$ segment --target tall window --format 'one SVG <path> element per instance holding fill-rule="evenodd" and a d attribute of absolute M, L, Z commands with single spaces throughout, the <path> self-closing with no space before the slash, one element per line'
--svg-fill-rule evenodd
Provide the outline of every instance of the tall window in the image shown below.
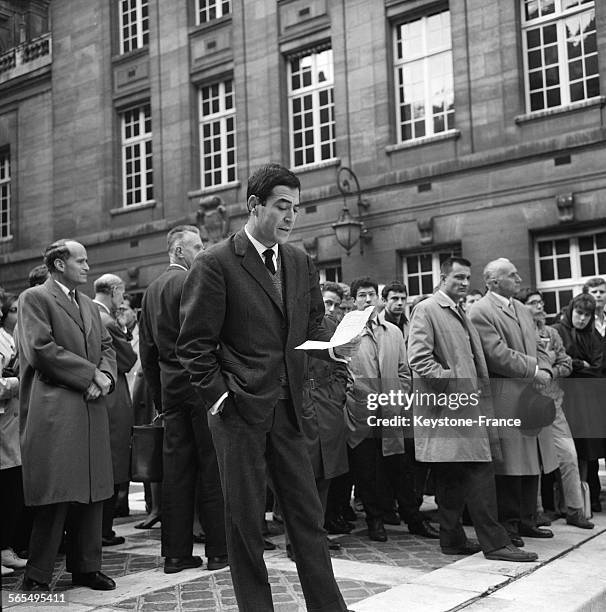
<path fill-rule="evenodd" d="M 443 261 L 452 256 L 461 256 L 461 250 L 460 246 L 449 248 L 444 248 L 439 251 L 405 254 L 403 257 L 403 278 L 408 290 L 408 296 L 409 300 L 418 296 L 423 295 L 432 294 L 434 288 L 439 284 L 440 276 L 440 266 Z"/>
<path fill-rule="evenodd" d="M 199 25 L 231 13 L 231 0 L 196 0 L 196 6 L 197 24 Z"/>
<path fill-rule="evenodd" d="M 333 75 L 333 58 L 331 48 L 317 52 L 312 52 L 290 59 L 288 63 L 289 113 L 290 124 L 291 164 L 294 167 L 304 166 L 335 158 L 334 86 Z"/>
<path fill-rule="evenodd" d="M 522 20 L 526 89 L 526 102 L 528 111 L 536 111 L 566 105 L 600 95 L 594 1 L 585 0 L 522 0 Z"/>
<path fill-rule="evenodd" d="M 442 12 L 399 25 L 395 28 L 394 43 L 396 102 L 398 141 L 403 142 L 438 134 L 454 128 L 454 100 L 450 21 L 449 11 Z"/>
<path fill-rule="evenodd" d="M 124 54 L 149 44 L 149 25 L 148 0 L 119 0 L 120 10 L 120 53 Z"/>
<path fill-rule="evenodd" d="M 123 205 L 127 207 L 146 203 L 153 200 L 152 134 L 151 115 L 150 104 L 124 112 L 121 116 L 122 144 Z"/>
<path fill-rule="evenodd" d="M 606 230 L 596 231 L 590 231 L 572 236 L 564 235 L 538 238 L 535 243 L 535 263 L 537 283 L 537 287 L 543 292 L 546 312 L 549 316 L 554 316 L 564 308 L 573 296 L 580 292 L 585 281 L 594 276 L 606 276 Z"/>
<path fill-rule="evenodd" d="M 0 239 L 7 239 L 12 237 L 11 230 L 11 186 L 10 157 L 8 152 L 0 153 Z"/>
<path fill-rule="evenodd" d="M 203 189 L 236 181 L 236 154 L 235 113 L 233 80 L 226 81 L 200 88 L 199 98 L 200 102 L 200 139 L 201 161 L 201 180 Z"/>

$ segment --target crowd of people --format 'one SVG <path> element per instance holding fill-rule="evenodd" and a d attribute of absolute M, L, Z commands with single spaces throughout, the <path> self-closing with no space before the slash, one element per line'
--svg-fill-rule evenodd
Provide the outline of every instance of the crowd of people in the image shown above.
<path fill-rule="evenodd" d="M 78 289 L 88 281 L 87 249 L 75 240 L 57 240 L 46 249 L 43 264 L 31 271 L 29 288 L 19 296 L 0 292 L 0 401 L 2 506 L 2 575 L 24 569 L 23 591 L 48 591 L 58 550 L 63 549 L 73 584 L 111 591 L 116 582 L 101 571 L 102 547 L 124 544 L 111 525 L 128 497 L 130 429 L 160 414 L 164 425 L 163 480 L 146 486 L 149 516 L 136 527 L 146 529 L 161 523 L 165 573 L 203 566 L 202 558 L 193 554 L 193 541 L 204 541 L 208 570 L 229 566 L 240 610 L 273 609 L 263 551 L 274 547 L 264 518 L 270 507 L 286 528 L 286 553 L 296 564 L 308 609 L 347 610 L 332 573 L 329 551 L 340 546 L 326 535 L 350 533 L 363 510 L 369 539 L 384 543 L 390 535 L 384 526 L 405 523 L 410 534 L 437 540 L 444 555 L 483 553 L 486 558 L 516 562 L 535 561 L 538 555 L 523 548 L 525 539 L 554 537 L 546 526 L 557 517 L 578 528 L 592 529 L 591 512 L 601 512 L 598 461 L 606 456 L 606 421 L 603 389 L 606 376 L 606 279 L 590 278 L 552 324 L 547 324 L 541 291 L 525 288 L 513 262 L 503 258 L 483 263 L 483 290 L 470 287 L 472 262 L 458 256 L 443 261 L 435 293 L 409 301 L 405 284 L 366 277 L 320 285 L 311 258 L 287 243 L 299 206 L 300 180 L 286 168 L 269 163 L 250 176 L 247 195 L 248 219 L 244 228 L 218 244 L 204 250 L 198 227 L 182 224 L 167 232 L 168 268 L 147 287 L 137 319 L 120 276 L 105 273 L 94 281 L 94 300 Z M 372 310 L 362 332 L 345 345 L 309 351 L 295 349 L 306 340 L 328 341 L 347 312 Z M 421 511 L 424 493 L 436 495 L 437 524 Z M 463 524 L 473 524 L 478 540 L 467 538 Z"/>

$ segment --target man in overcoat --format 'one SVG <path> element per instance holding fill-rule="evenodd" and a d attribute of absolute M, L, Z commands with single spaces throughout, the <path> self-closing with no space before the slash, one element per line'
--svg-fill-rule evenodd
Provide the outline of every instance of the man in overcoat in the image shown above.
<path fill-rule="evenodd" d="M 116 354 L 117 376 L 113 393 L 107 399 L 107 405 L 110 429 L 110 440 L 114 480 L 114 495 L 104 503 L 102 541 L 103 546 L 112 546 L 124 543 L 124 537 L 116 535 L 112 528 L 116 501 L 120 486 L 129 482 L 131 428 L 134 424 L 134 414 L 126 376 L 137 360 L 137 355 L 132 347 L 126 332 L 120 325 L 116 319 L 117 310 L 123 301 L 125 286 L 121 278 L 113 274 L 104 274 L 94 282 L 95 297 L 93 301 L 98 307 L 102 323 L 112 338 L 112 345 Z"/>
<path fill-rule="evenodd" d="M 199 500 L 199 515 L 206 537 L 205 551 L 208 559 L 207 569 L 221 569 L 227 565 L 227 557 L 223 501 L 216 455 L 204 410 L 189 379 L 189 375 L 177 358 L 175 351 L 180 328 L 179 309 L 183 287 L 187 273 L 197 254 L 203 247 L 198 227 L 183 225 L 172 228 L 167 234 L 168 268 L 150 284 L 143 298 L 139 334 L 139 349 L 144 376 L 153 393 L 156 408 L 163 413 L 164 430 L 162 501 L 162 554 L 165 558 L 164 573 L 174 573 L 202 565 L 200 556 L 193 555 L 193 523 L 196 483 L 200 483 Z"/>
<path fill-rule="evenodd" d="M 482 550 L 488 559 L 519 562 L 536 560 L 538 555 L 519 550 L 511 544 L 508 534 L 498 520 L 491 441 L 487 427 L 478 422 L 481 416 L 492 417 L 489 393 L 488 373 L 479 336 L 460 305 L 469 287 L 471 264 L 467 259 L 452 257 L 442 263 L 439 290 L 416 307 L 411 320 L 408 347 L 409 362 L 413 373 L 413 387 L 420 397 L 427 397 L 448 396 L 448 403 L 418 401 L 414 407 L 414 416 L 423 419 L 457 418 L 472 419 L 476 424 L 470 427 L 453 425 L 441 427 L 425 426 L 415 423 L 415 450 L 418 461 L 429 462 L 436 479 L 436 496 L 440 526 L 440 544 L 444 554 L 471 554 Z M 466 503 L 480 543 L 467 539 L 460 520 Z M 500 456 L 499 441 L 495 439 L 492 444 L 495 455 Z"/>
<path fill-rule="evenodd" d="M 501 258 L 488 263 L 484 270 L 484 280 L 488 290 L 485 296 L 470 307 L 469 317 L 479 334 L 490 377 L 495 416 L 505 418 L 517 415 L 520 396 L 529 383 L 540 389 L 552 380 L 549 358 L 539 342 L 532 317 L 523 304 L 514 298 L 520 288 L 521 278 L 514 264 L 507 259 Z M 507 427 L 499 429 L 502 461 L 495 460 L 495 466 L 499 519 L 509 533 L 514 544 L 523 545 L 522 536 L 542 538 L 553 537 L 551 530 L 537 528 L 535 520 L 539 477 L 541 466 L 546 473 L 557 469 L 557 457 L 550 426 L 536 432 Z"/>
<path fill-rule="evenodd" d="M 299 207 L 300 181 L 291 171 L 277 164 L 266 164 L 249 177 L 247 193 L 248 222 L 240 232 L 202 252 L 193 263 L 183 289 L 181 304 L 182 325 L 176 353 L 190 374 L 193 385 L 197 387 L 203 408 L 209 411 L 208 419 L 217 453 L 224 496 L 229 563 L 239 610 L 259 612 L 273 610 L 272 596 L 263 555 L 262 521 L 265 505 L 266 473 L 268 469 L 285 521 L 308 610 L 331 612 L 346 610 L 334 577 L 323 524 L 323 513 L 301 427 L 304 354 L 294 348 L 309 339 L 328 340 L 331 334 L 322 327 L 324 309 L 317 273 L 307 253 L 287 244 Z"/>
<path fill-rule="evenodd" d="M 110 336 L 103 326 L 95 303 L 76 288 L 86 282 L 89 268 L 85 246 L 71 240 L 61 240 L 49 245 L 43 258 L 51 276 L 44 284 L 26 290 L 19 298 L 18 341 L 20 356 L 20 428 L 25 504 L 36 507 L 23 586 L 24 591 L 49 590 L 55 559 L 66 527 L 66 566 L 75 585 L 83 585 L 98 590 L 115 589 L 115 582 L 101 572 L 101 528 L 103 501 L 114 494 L 108 419 L 105 397 L 113 388 L 116 375 L 115 355 Z"/>

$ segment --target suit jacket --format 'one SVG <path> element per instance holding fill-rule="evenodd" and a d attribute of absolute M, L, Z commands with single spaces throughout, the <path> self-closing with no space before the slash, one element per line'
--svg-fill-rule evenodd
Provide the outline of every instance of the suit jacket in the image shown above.
<path fill-rule="evenodd" d="M 128 482 L 130 477 L 130 447 L 131 429 L 134 424 L 134 417 L 132 404 L 126 376 L 137 360 L 137 356 L 125 334 L 117 322 L 105 309 L 102 305 L 97 304 L 102 323 L 112 338 L 112 345 L 116 354 L 117 372 L 114 391 L 107 398 L 107 404 L 110 432 L 110 440 L 114 482 L 116 484 Z"/>
<path fill-rule="evenodd" d="M 489 396 L 489 385 L 488 370 L 477 331 L 464 314 L 462 320 L 456 308 L 440 291 L 416 305 L 411 319 L 408 346 L 409 363 L 413 373 L 413 388 L 420 393 L 466 394 L 479 393 L 479 403 L 465 401 L 455 409 L 433 404 L 417 403 L 414 408 L 415 415 L 432 418 L 448 417 L 478 419 L 479 415 L 492 417 L 492 408 Z M 425 462 L 486 462 L 492 460 L 489 433 L 485 426 L 434 428 L 415 426 L 415 458 Z M 500 449 L 495 453 L 500 457 Z"/>
<path fill-rule="evenodd" d="M 368 417 L 374 414 L 381 418 L 390 418 L 396 416 L 408 416 L 404 406 L 394 405 L 382 406 L 373 411 L 368 409 L 368 393 L 388 393 L 392 391 L 410 392 L 411 386 L 411 377 L 407 359 L 404 339 L 401 331 L 394 325 L 386 321 L 384 310 L 376 315 L 370 331 L 367 327 L 363 333 L 359 349 L 352 357 L 350 364 L 354 379 L 354 383 L 348 394 L 346 405 L 346 423 L 349 429 L 348 442 L 349 446 L 354 448 L 365 439 L 378 434 L 382 437 L 382 452 L 384 456 L 405 453 L 405 431 L 403 427 L 392 426 L 384 428 L 372 427 L 368 422 Z"/>
<path fill-rule="evenodd" d="M 177 355 L 190 375 L 192 384 L 199 390 L 203 405 L 207 410 L 227 391 L 232 391 L 236 408 L 243 419 L 251 424 L 267 422 L 281 393 L 280 371 L 285 364 L 290 394 L 298 423 L 301 429 L 302 394 L 304 367 L 304 352 L 293 349 L 307 339 L 328 340 L 331 334 L 323 326 L 324 306 L 315 267 L 307 254 L 294 246 L 286 244 L 279 247 L 283 271 L 284 303 L 280 298 L 260 257 L 243 230 L 197 255 L 192 265 L 184 285 L 181 300 L 181 329 L 177 344 Z"/>
<path fill-rule="evenodd" d="M 139 352 L 145 380 L 152 392 L 156 408 L 159 412 L 164 408 L 178 407 L 184 403 L 197 400 L 196 393 L 190 382 L 189 375 L 177 358 L 175 350 L 180 328 L 179 313 L 180 300 L 187 271 L 179 267 L 172 265 L 150 284 L 143 298 L 139 324 Z"/>
<path fill-rule="evenodd" d="M 90 298 L 78 292 L 79 308 L 72 304 L 55 281 L 50 278 L 43 285 L 27 289 L 19 298 L 18 340 L 20 367 L 20 425 L 25 505 L 43 505 L 64 502 L 90 503 L 103 500 L 113 496 L 113 479 L 106 398 L 89 401 L 84 400 L 84 393 L 93 379 L 95 367 L 116 379 L 116 363 L 110 335 L 103 327 L 97 308 Z"/>
<path fill-rule="evenodd" d="M 469 317 L 479 334 L 491 380 L 491 390 L 496 417 L 511 418 L 515 417 L 520 394 L 534 378 L 536 366 L 551 372 L 549 357 L 540 344 L 533 320 L 527 308 L 517 300 L 513 300 L 515 315 L 490 291 L 485 296 L 471 306 Z M 495 473 L 505 475 L 538 475 L 541 471 L 537 449 L 538 440 L 543 468 L 546 473 L 554 470 L 558 466 L 551 426 L 538 431 L 538 436 L 512 428 L 499 428 L 503 461 L 495 461 Z"/>

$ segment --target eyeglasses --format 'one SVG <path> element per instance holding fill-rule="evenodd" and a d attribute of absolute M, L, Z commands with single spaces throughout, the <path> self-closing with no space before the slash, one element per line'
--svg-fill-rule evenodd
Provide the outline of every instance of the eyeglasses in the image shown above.
<path fill-rule="evenodd" d="M 531 300 L 525 303 L 528 305 L 542 306 L 544 305 L 544 301 L 542 300 Z"/>
<path fill-rule="evenodd" d="M 15 306 L 11 307 L 10 307 L 8 311 L 10 313 L 16 313 L 18 312 L 18 308 Z"/>

